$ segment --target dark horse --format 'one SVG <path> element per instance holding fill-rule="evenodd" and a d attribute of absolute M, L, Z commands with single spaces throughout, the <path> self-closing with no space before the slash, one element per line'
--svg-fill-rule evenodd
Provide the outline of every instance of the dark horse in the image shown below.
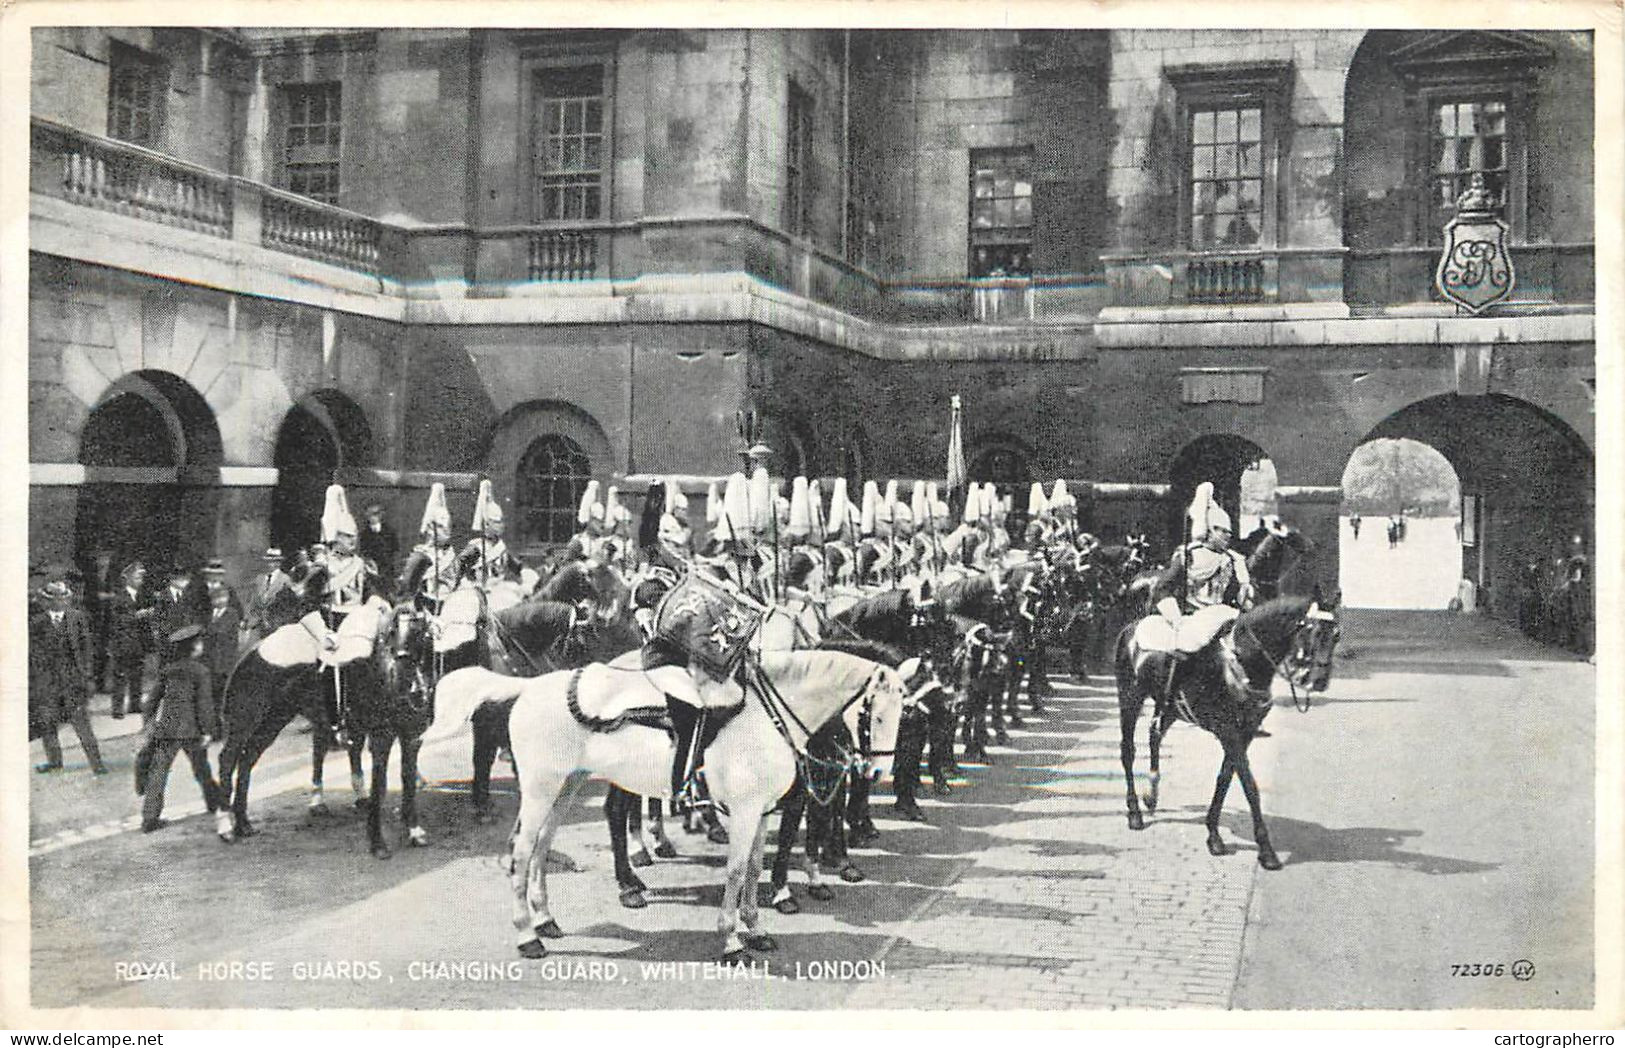
<path fill-rule="evenodd" d="M 1225 752 L 1206 819 L 1209 853 L 1218 857 L 1228 851 L 1219 834 L 1219 818 L 1232 776 L 1239 778 L 1250 807 L 1259 864 L 1270 871 L 1281 867 L 1263 820 L 1258 790 L 1246 752 L 1272 705 L 1271 686 L 1278 676 L 1288 682 L 1296 701 L 1300 687 L 1305 693 L 1300 709 L 1307 709 L 1308 692 L 1324 691 L 1329 683 L 1333 651 L 1340 635 L 1336 614 L 1337 596 L 1327 603 L 1308 597 L 1282 597 L 1259 605 L 1235 618 L 1228 631 L 1228 656 L 1223 634 L 1175 668 L 1172 688 L 1168 688 L 1171 654 L 1139 650 L 1134 639 L 1138 621 L 1123 628 L 1116 642 L 1115 663 L 1120 708 L 1122 765 L 1126 774 L 1128 821 L 1132 830 L 1145 828 L 1134 773 L 1134 733 L 1145 699 L 1155 702 L 1150 731 L 1151 770 L 1145 808 L 1155 812 L 1161 739 L 1176 719 L 1188 721 L 1217 737 Z"/>
<path fill-rule="evenodd" d="M 426 846 L 427 837 L 418 821 L 416 801 L 418 748 L 433 715 L 426 695 L 413 685 L 413 654 L 395 639 L 403 632 L 395 626 L 407 610 L 375 610 L 369 606 L 351 615 L 378 615 L 378 629 L 372 635 L 372 653 L 342 667 L 345 705 L 342 725 L 349 737 L 348 754 L 360 805 L 361 750 L 368 747 L 372 755 L 372 778 L 368 800 L 368 837 L 372 854 L 381 859 L 391 857 L 381 826 L 391 749 L 398 738 L 402 751 L 402 820 L 413 846 Z M 289 657 L 288 652 L 304 649 L 283 642 L 305 628 L 295 623 L 271 635 L 240 657 L 226 685 L 223 701 L 226 736 L 220 757 L 221 796 L 232 796 L 232 838 L 250 837 L 256 832 L 246 813 L 252 768 L 285 726 L 299 713 L 310 715 L 315 725 L 312 812 L 326 812 L 321 797 L 321 769 L 325 751 L 327 717 L 323 675 L 330 672 L 315 661 Z"/>
<path fill-rule="evenodd" d="M 1232 545 L 1234 549 L 1246 556 L 1249 574 L 1257 601 L 1262 602 L 1280 596 L 1280 580 L 1291 566 L 1314 551 L 1314 543 L 1300 531 L 1289 525 L 1284 525 L 1283 530 L 1277 531 L 1261 526 Z"/>

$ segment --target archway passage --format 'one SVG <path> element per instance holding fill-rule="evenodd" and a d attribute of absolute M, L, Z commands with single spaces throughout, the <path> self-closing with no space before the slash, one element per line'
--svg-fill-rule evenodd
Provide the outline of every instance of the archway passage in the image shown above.
<path fill-rule="evenodd" d="M 223 447 L 213 413 L 198 391 L 176 375 L 158 371 L 138 371 L 125 376 L 108 389 L 90 415 L 80 438 L 79 462 L 87 468 L 87 480 L 80 493 L 74 525 L 74 560 L 90 578 L 101 553 L 114 571 L 137 559 L 156 572 L 176 562 L 192 565 L 213 552 L 218 479 L 198 470 L 219 466 Z"/>
<path fill-rule="evenodd" d="M 1447 458 L 1431 446 L 1409 438 L 1379 438 L 1361 445 L 1351 456 L 1342 477 L 1339 572 L 1345 606 L 1398 609 L 1445 609 L 1459 597 L 1463 545 L 1459 478 Z"/>
<path fill-rule="evenodd" d="M 1028 518 L 1026 510 L 1032 477 L 1029 457 L 1025 449 L 1011 438 L 982 442 L 983 446 L 974 452 L 968 472 L 970 481 L 982 483 L 993 482 L 1000 498 L 1010 497 L 1012 509 L 1005 523 L 1013 538 L 1024 534 Z"/>
<path fill-rule="evenodd" d="M 1168 546 L 1176 545 L 1185 533 L 1184 516 L 1200 483 L 1211 482 L 1214 486 L 1215 499 L 1230 517 L 1237 539 L 1249 534 L 1262 516 L 1274 510 L 1275 469 L 1264 449 L 1247 439 L 1228 433 L 1201 436 L 1185 446 L 1175 457 L 1170 470 Z"/>
<path fill-rule="evenodd" d="M 322 390 L 309 395 L 289 410 L 279 431 L 273 461 L 278 470 L 278 483 L 272 494 L 270 535 L 273 544 L 287 552 L 318 541 L 326 490 L 338 468 L 365 465 L 371 461 L 372 439 L 363 411 L 345 395 L 333 390 Z M 352 510 L 359 514 L 361 507 L 352 505 Z"/>
<path fill-rule="evenodd" d="M 1557 417 L 1525 401 L 1498 394 L 1479 396 L 1441 395 L 1408 405 L 1376 426 L 1366 439 L 1407 437 L 1432 446 L 1448 460 L 1459 480 L 1463 511 L 1461 574 L 1472 585 L 1468 595 L 1479 610 L 1515 621 L 1529 585 L 1523 578 L 1530 564 L 1552 565 L 1569 554 L 1574 536 L 1589 555 L 1594 531 L 1594 460 L 1584 440 Z"/>

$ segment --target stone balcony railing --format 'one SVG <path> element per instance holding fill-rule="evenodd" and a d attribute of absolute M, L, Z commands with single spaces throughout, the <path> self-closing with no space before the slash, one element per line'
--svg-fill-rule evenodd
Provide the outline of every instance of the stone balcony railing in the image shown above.
<path fill-rule="evenodd" d="M 1105 307 L 1217 307 L 1314 303 L 1379 309 L 1431 301 L 1432 247 L 1353 251 L 1340 246 L 1211 252 L 1171 250 L 1104 255 L 1103 273 L 979 279 L 961 277 L 885 279 L 806 239 L 793 237 L 739 213 L 642 217 L 628 220 L 497 226 L 391 224 L 242 178 L 222 174 L 156 152 L 35 117 L 32 124 L 31 191 L 82 206 L 326 263 L 405 290 L 459 274 L 470 298 L 542 294 L 594 294 L 591 284 L 656 276 L 740 273 L 864 321 L 890 324 L 1009 326 L 1093 323 Z M 1592 244 L 1516 245 L 1521 302 L 1590 303 L 1594 297 Z"/>

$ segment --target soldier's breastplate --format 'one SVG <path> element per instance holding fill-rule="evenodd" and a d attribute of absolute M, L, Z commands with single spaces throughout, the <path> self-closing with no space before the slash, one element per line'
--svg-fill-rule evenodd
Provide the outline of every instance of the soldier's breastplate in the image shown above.
<path fill-rule="evenodd" d="M 357 557 L 349 557 L 339 567 L 332 567 L 330 562 L 328 587 L 325 595 L 328 607 L 340 613 L 346 613 L 363 604 L 365 577 L 364 563 Z"/>
<path fill-rule="evenodd" d="M 1189 598 L 1192 605 L 1200 607 L 1223 603 L 1225 593 L 1234 579 L 1234 568 L 1228 555 L 1204 549 L 1193 550 L 1187 575 L 1189 586 Z"/>

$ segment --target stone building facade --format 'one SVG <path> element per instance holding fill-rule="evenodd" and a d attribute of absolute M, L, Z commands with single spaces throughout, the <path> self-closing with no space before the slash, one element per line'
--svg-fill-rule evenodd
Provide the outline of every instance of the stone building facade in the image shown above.
<path fill-rule="evenodd" d="M 1480 509 L 1466 570 L 1493 594 L 1508 593 L 1517 560 L 1591 524 L 1594 433 L 1592 46 L 1589 33 L 1291 31 L 245 30 L 50 28 L 33 35 L 30 357 L 31 556 L 37 561 L 220 556 L 244 572 L 264 545 L 312 538 L 323 486 L 336 477 L 412 533 L 429 482 L 447 481 L 462 525 L 478 478 L 488 475 L 531 549 L 560 539 L 587 476 L 639 490 L 649 475 L 716 476 L 737 463 L 736 412 L 761 412 L 780 471 L 864 478 L 931 476 L 942 471 L 951 394 L 963 396 L 972 472 L 1024 492 L 1028 480 L 1067 477 L 1094 528 L 1147 530 L 1166 547 L 1189 489 L 1212 478 L 1233 504 L 1242 468 L 1266 455 L 1277 469 L 1279 506 L 1320 544 L 1293 584 L 1336 583 L 1339 482 L 1353 448 L 1374 436 L 1417 436 L 1445 452 Z M 1480 316 L 1464 315 L 1433 290 L 1441 230 L 1472 173 L 1484 175 L 1509 226 L 1517 290 Z"/>

